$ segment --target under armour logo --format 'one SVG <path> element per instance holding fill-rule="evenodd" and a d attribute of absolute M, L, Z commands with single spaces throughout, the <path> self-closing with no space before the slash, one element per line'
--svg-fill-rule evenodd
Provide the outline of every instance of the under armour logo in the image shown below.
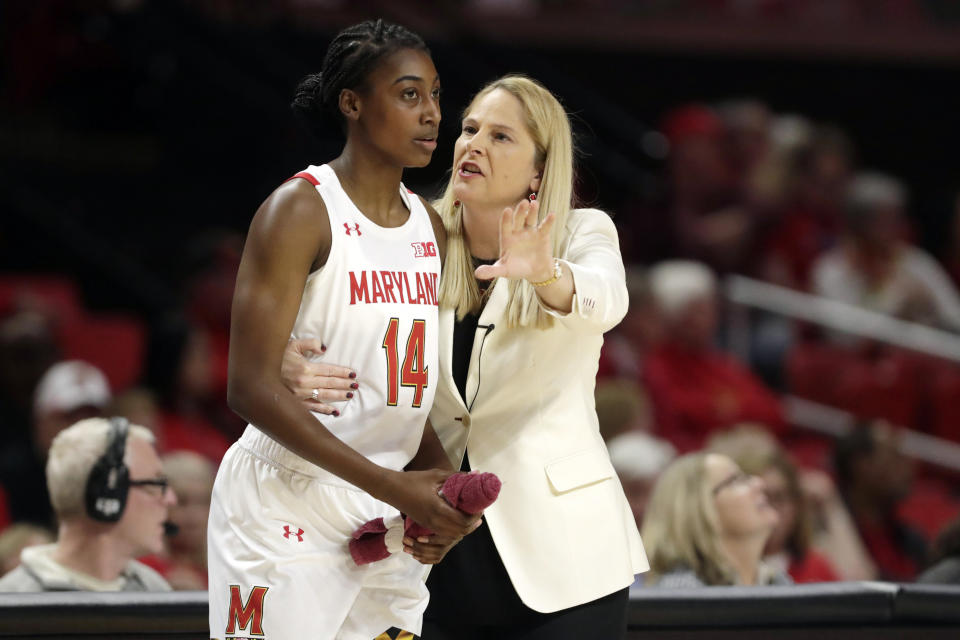
<path fill-rule="evenodd" d="M 346 231 L 346 235 L 350 235 L 352 230 L 354 230 L 358 236 L 362 235 L 362 234 L 359 228 L 359 223 L 353 223 L 353 229 L 351 227 L 348 223 L 344 222 L 343 225 Z"/>
<path fill-rule="evenodd" d="M 292 536 L 296 536 L 298 542 L 303 542 L 303 537 L 304 531 L 301 527 L 295 532 L 291 530 L 289 525 L 286 525 L 283 527 L 284 531 L 283 537 L 288 539 Z"/>

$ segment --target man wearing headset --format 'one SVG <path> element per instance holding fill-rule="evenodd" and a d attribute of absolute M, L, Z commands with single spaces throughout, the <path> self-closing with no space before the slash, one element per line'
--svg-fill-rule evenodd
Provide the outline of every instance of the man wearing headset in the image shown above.
<path fill-rule="evenodd" d="M 58 541 L 54 544 L 26 548 L 22 554 L 22 564 L 0 580 L 0 592 L 21 592 L 78 590 L 91 591 L 167 591 L 171 588 L 160 575 L 134 558 L 161 551 L 169 508 L 176 504 L 176 498 L 162 473 L 161 462 L 154 448 L 152 432 L 141 426 L 129 425 L 124 418 L 90 418 L 76 423 L 58 434 L 49 451 L 46 474 L 52 505 L 59 521 Z"/>

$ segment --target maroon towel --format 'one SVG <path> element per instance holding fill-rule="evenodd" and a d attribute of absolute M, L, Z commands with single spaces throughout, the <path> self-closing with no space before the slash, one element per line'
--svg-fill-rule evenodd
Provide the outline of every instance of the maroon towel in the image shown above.
<path fill-rule="evenodd" d="M 386 558 L 390 555 L 386 548 L 384 541 L 387 528 L 382 517 L 367 522 L 354 532 L 349 543 L 350 552 L 357 565 L 365 564 Z"/>
<path fill-rule="evenodd" d="M 456 473 L 448 477 L 441 489 L 441 495 L 454 507 L 468 514 L 475 514 L 482 511 L 497 499 L 502 483 L 495 474 L 489 473 L 471 472 L 469 473 Z M 386 558 L 390 555 L 385 542 L 387 527 L 381 517 L 366 523 L 355 531 L 349 543 L 350 554 L 358 566 Z M 404 534 L 409 537 L 417 538 L 432 535 L 430 530 L 415 522 L 410 517 L 404 517 Z"/>

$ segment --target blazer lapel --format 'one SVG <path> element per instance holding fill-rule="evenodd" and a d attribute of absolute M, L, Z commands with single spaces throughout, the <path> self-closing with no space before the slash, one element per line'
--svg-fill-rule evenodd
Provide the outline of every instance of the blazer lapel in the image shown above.
<path fill-rule="evenodd" d="M 488 328 L 492 324 L 501 324 L 495 330 L 502 332 L 506 330 L 504 314 L 508 300 L 509 282 L 503 278 L 499 278 L 491 285 L 493 288 L 478 321 L 478 327 L 474 342 L 467 376 L 466 389 L 467 398 L 472 400 L 477 398 L 479 391 L 482 349 L 489 349 L 492 338 L 489 334 L 494 331 Z"/>

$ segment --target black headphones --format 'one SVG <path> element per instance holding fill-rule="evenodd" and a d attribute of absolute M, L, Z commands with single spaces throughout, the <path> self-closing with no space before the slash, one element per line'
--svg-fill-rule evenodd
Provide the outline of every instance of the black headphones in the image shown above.
<path fill-rule="evenodd" d="M 107 449 L 94 465 L 87 480 L 85 492 L 86 511 L 90 518 L 99 522 L 114 523 L 122 517 L 130 486 L 129 470 L 124 461 L 126 442 L 129 429 L 128 419 L 121 417 L 112 417 L 110 421 L 110 427 Z"/>

